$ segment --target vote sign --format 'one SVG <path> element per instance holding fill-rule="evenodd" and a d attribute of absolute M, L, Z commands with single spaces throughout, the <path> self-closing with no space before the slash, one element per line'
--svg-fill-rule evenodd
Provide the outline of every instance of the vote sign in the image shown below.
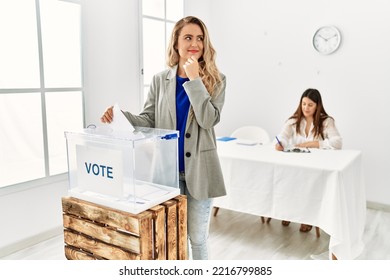
<path fill-rule="evenodd" d="M 77 168 L 77 184 L 81 189 L 115 197 L 121 198 L 123 195 L 123 169 L 122 152 L 118 150 L 109 149 L 90 146 L 78 145 L 76 146 Z"/>

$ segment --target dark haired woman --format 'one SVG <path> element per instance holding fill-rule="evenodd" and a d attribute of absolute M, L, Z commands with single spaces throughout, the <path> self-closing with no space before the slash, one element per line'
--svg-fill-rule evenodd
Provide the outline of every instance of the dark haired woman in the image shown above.
<path fill-rule="evenodd" d="M 330 116 L 325 111 L 320 93 L 317 89 L 307 89 L 302 95 L 298 106 L 293 115 L 288 119 L 283 127 L 281 132 L 278 136 L 280 143 L 276 143 L 275 149 L 281 151 L 294 147 L 307 148 L 332 149 L 342 149 L 342 139 L 335 125 L 334 119 Z M 300 231 L 307 232 L 312 229 L 312 225 L 301 224 Z M 288 221 L 282 221 L 283 226 L 288 226 L 290 222 Z"/>

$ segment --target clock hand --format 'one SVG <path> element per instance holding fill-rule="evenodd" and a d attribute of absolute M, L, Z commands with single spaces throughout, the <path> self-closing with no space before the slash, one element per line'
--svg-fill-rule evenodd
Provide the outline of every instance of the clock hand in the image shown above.
<path fill-rule="evenodd" d="M 326 41 L 328 40 L 328 39 L 319 34 L 317 35 Z"/>

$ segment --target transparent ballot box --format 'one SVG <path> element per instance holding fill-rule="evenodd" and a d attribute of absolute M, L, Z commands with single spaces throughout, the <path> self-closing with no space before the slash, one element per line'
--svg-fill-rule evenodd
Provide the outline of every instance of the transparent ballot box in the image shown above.
<path fill-rule="evenodd" d="M 116 132 L 108 127 L 100 127 L 91 129 L 87 128 L 77 132 L 65 132 L 67 147 L 69 182 L 69 195 L 78 198 L 135 214 L 139 213 L 176 196 L 180 193 L 178 175 L 178 131 L 170 130 L 136 127 L 133 132 L 127 131 Z"/>

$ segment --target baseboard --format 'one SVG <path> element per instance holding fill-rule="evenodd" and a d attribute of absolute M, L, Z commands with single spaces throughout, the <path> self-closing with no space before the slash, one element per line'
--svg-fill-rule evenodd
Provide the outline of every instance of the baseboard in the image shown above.
<path fill-rule="evenodd" d="M 18 251 L 35 245 L 41 242 L 45 241 L 49 239 L 57 236 L 63 233 L 63 228 L 61 227 L 57 227 L 52 229 L 33 236 L 26 238 L 22 240 L 6 246 L 0 248 L 0 258 L 9 255 Z"/>
<path fill-rule="evenodd" d="M 374 210 L 378 210 L 386 212 L 390 212 L 390 205 L 379 203 L 375 202 L 367 201 L 367 205 L 366 203 L 367 208 L 369 208 Z"/>

